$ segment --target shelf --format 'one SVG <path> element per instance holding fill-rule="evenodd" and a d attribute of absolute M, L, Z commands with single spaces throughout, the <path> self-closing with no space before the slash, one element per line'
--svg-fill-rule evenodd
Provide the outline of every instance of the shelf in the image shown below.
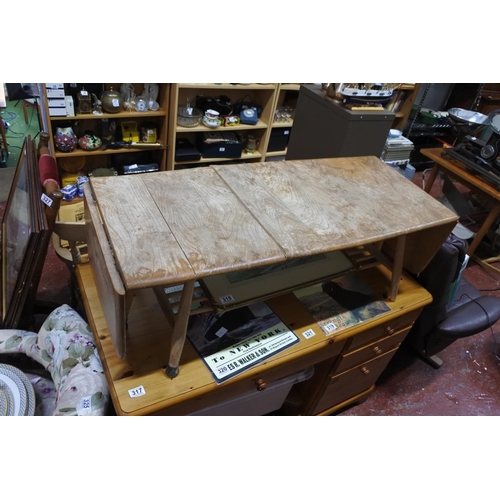
<path fill-rule="evenodd" d="M 185 165 L 190 165 L 236 161 L 241 162 L 264 161 L 268 155 L 267 150 L 273 130 L 275 134 L 284 135 L 283 131 L 293 128 L 293 119 L 286 122 L 274 122 L 277 108 L 283 105 L 285 100 L 290 101 L 295 100 L 295 94 L 299 93 L 302 83 L 268 83 L 264 84 L 254 83 L 247 84 L 213 83 L 180 83 L 172 84 L 169 109 L 174 110 L 188 98 L 193 99 L 194 95 L 205 95 L 214 98 L 219 95 L 225 95 L 233 102 L 248 100 L 255 102 L 262 108 L 258 122 L 254 125 L 241 125 L 211 129 L 201 123 L 195 127 L 182 127 L 178 125 L 177 116 L 172 113 L 169 118 L 168 138 L 167 142 L 170 146 L 167 153 L 167 170 L 174 170 Z M 261 151 L 251 154 L 243 153 L 241 157 L 228 159 L 222 158 L 203 158 L 197 162 L 179 162 L 175 160 L 177 139 L 182 137 L 196 143 L 193 139 L 199 138 L 199 134 L 205 132 L 247 134 L 254 134 L 260 141 L 259 147 Z M 273 157 L 283 156 L 287 151 L 272 152 Z"/>
<path fill-rule="evenodd" d="M 260 84 L 254 83 L 246 85 L 242 84 L 237 84 L 223 83 L 219 84 L 211 83 L 182 83 L 178 85 L 180 89 L 188 88 L 197 89 L 245 89 L 254 90 L 269 89 L 273 90 L 276 88 L 276 84 Z"/>
<path fill-rule="evenodd" d="M 109 119 L 116 119 L 137 118 L 141 119 L 158 116 L 162 117 L 166 116 L 166 111 L 160 109 L 156 111 L 141 112 L 133 111 L 129 111 L 117 113 L 88 114 L 77 114 L 74 116 L 50 116 L 50 121 L 86 120 L 92 120 L 108 118 Z"/>
<path fill-rule="evenodd" d="M 262 158 L 262 154 L 258 151 L 250 154 L 243 152 L 240 157 L 230 158 L 202 158 L 197 161 L 191 161 L 181 162 L 175 161 L 175 165 L 184 165 L 188 164 L 192 165 L 200 163 L 200 164 L 207 163 L 214 163 L 226 161 L 250 160 L 254 159 L 258 159 Z"/>
<path fill-rule="evenodd" d="M 268 124 L 265 122 L 259 119 L 256 125 L 246 125 L 246 124 L 227 127 L 222 126 L 215 128 L 209 128 L 202 124 L 200 124 L 195 127 L 184 127 L 177 125 L 176 128 L 176 132 L 215 132 L 236 132 L 241 130 L 264 129 L 268 128 Z"/>
<path fill-rule="evenodd" d="M 63 152 L 55 151 L 54 157 L 59 158 L 81 156 L 92 156 L 109 155 L 125 153 L 138 152 L 143 151 L 166 150 L 165 146 L 160 147 L 156 146 L 149 147 L 145 146 L 142 146 L 138 148 L 129 147 L 131 148 L 109 149 L 105 149 L 107 150 L 100 149 L 92 151 L 88 151 L 77 149 L 71 152 Z"/>
<path fill-rule="evenodd" d="M 287 149 L 280 151 L 267 152 L 266 154 L 266 158 L 269 157 L 285 156 L 287 152 Z"/>
<path fill-rule="evenodd" d="M 299 91 L 300 89 L 300 84 L 295 84 L 289 83 L 287 84 L 281 84 L 280 89 L 281 90 L 290 90 Z"/>
<path fill-rule="evenodd" d="M 272 127 L 273 128 L 285 128 L 292 127 L 293 125 L 293 120 L 289 120 L 291 121 L 283 122 L 273 122 Z"/>
<path fill-rule="evenodd" d="M 134 157 L 141 158 L 143 152 L 147 152 L 152 161 L 158 164 L 160 172 L 166 170 L 166 164 L 169 147 L 168 131 L 170 114 L 170 101 L 171 83 L 159 83 L 157 100 L 159 109 L 141 112 L 127 108 L 117 113 L 103 112 L 98 114 L 94 112 L 82 114 L 77 112 L 77 102 L 75 102 L 75 116 L 51 116 L 49 106 L 46 84 L 42 84 L 42 92 L 40 96 L 43 126 L 44 130 L 49 134 L 49 149 L 58 162 L 64 158 L 93 158 L 85 163 L 89 172 L 96 168 L 108 168 L 114 164 L 114 155 L 130 154 L 130 163 L 134 163 Z M 94 151 L 86 151 L 78 147 L 72 152 L 60 152 L 55 146 L 55 132 L 58 127 L 66 127 L 69 123 L 77 135 L 89 130 L 99 136 L 103 134 L 102 127 L 105 120 L 116 123 L 117 139 L 121 137 L 119 131 L 120 125 L 127 121 L 132 121 L 140 125 L 145 122 L 151 122 L 156 127 L 156 144 L 138 142 L 136 146 L 117 149 L 104 149 L 104 146 Z M 101 84 L 106 87 L 120 88 L 120 84 L 106 84 Z M 68 84 L 63 84 L 65 94 L 71 93 Z M 144 84 L 132 84 L 141 92 Z"/>

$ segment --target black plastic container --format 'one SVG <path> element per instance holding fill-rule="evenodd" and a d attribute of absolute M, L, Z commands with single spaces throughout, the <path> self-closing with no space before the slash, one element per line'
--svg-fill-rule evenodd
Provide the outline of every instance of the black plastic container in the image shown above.
<path fill-rule="evenodd" d="M 287 147 L 290 135 L 291 128 L 273 128 L 271 133 L 267 150 L 269 152 L 284 151 Z"/>

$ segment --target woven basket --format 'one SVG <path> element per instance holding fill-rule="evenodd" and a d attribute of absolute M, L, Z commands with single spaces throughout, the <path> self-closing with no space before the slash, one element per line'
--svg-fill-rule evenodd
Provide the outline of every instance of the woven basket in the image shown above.
<path fill-rule="evenodd" d="M 85 164 L 85 157 L 81 156 L 74 156 L 70 157 L 64 158 L 59 158 L 57 161 L 58 167 L 65 172 L 75 174 L 79 172 L 84 170 Z"/>

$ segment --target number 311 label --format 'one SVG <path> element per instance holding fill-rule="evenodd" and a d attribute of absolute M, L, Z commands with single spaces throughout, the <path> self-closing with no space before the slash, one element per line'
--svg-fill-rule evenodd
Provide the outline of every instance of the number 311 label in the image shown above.
<path fill-rule="evenodd" d="M 131 398 L 134 398 L 142 396 L 146 394 L 145 390 L 143 386 L 139 386 L 137 387 L 128 391 Z"/>

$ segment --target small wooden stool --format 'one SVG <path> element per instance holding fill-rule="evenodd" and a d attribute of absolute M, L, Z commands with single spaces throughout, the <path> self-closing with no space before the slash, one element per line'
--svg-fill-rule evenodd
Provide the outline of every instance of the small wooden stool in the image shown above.
<path fill-rule="evenodd" d="M 29 122 L 27 109 L 29 108 L 33 108 L 38 114 L 38 104 L 36 99 L 23 99 L 22 102 L 24 118 L 27 125 Z"/>

